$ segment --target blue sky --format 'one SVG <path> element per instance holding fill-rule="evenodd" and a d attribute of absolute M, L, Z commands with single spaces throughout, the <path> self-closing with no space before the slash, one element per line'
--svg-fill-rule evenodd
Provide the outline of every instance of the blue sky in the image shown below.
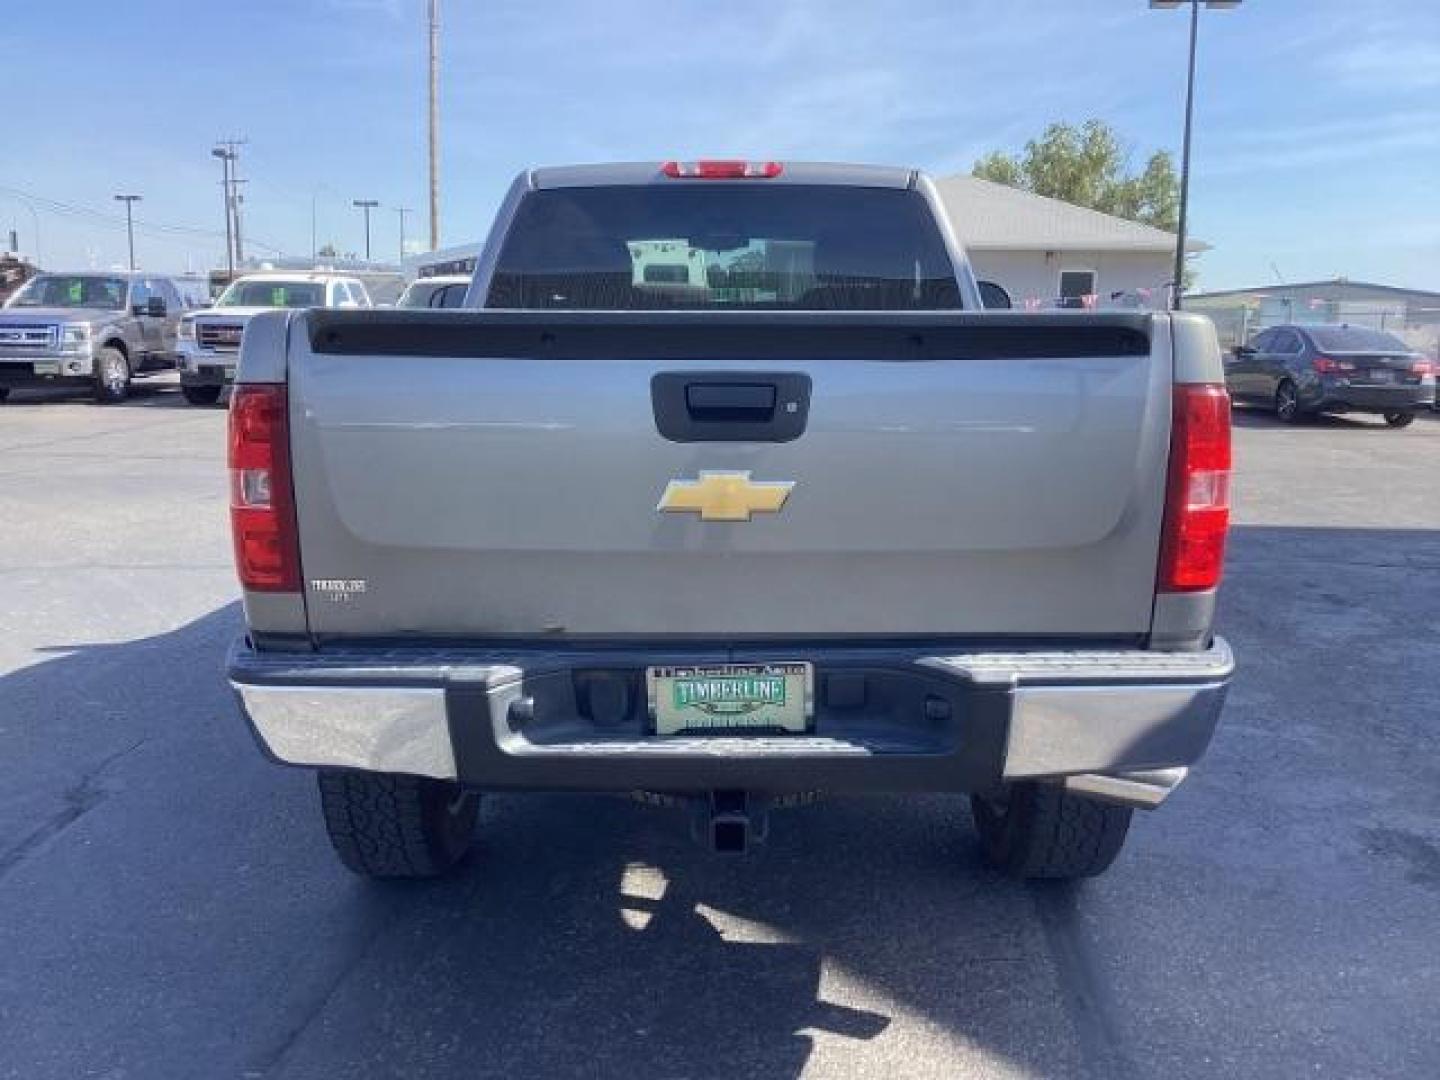
<path fill-rule="evenodd" d="M 1179 149 L 1186 15 L 1148 10 L 1145 0 L 682 0 L 443 0 L 442 244 L 480 239 L 510 177 L 530 164 L 715 155 L 913 163 L 938 174 L 965 170 L 988 148 L 1016 149 L 1051 120 L 1100 117 L 1117 127 L 1140 164 L 1153 148 Z M 32 237 L 37 219 L 46 264 L 107 265 L 124 260 L 125 236 L 114 192 L 140 192 L 139 221 L 202 230 L 224 229 L 214 139 L 243 134 L 247 232 L 257 241 L 296 255 L 310 252 L 312 200 L 321 241 L 354 251 L 364 244 L 355 198 L 380 199 L 372 230 L 377 256 L 397 251 L 397 205 L 416 208 L 406 227 L 412 239 L 425 229 L 425 0 L 190 0 L 5 2 L 0 31 L 8 88 L 27 88 L 5 109 L 0 224 Z M 1431 0 L 1246 0 L 1237 10 L 1202 13 L 1192 209 L 1193 232 L 1215 246 L 1198 265 L 1203 289 L 1340 275 L 1440 290 L 1440 2 Z M 211 234 L 142 229 L 136 241 L 140 263 L 169 271 L 221 262 L 224 241 Z M 16 190 L 91 212 L 25 202 Z"/>

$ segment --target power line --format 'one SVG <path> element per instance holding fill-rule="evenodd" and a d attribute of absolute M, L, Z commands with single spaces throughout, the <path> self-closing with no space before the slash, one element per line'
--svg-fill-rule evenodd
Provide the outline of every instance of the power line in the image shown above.
<path fill-rule="evenodd" d="M 105 213 L 86 206 L 49 198 L 6 185 L 0 185 L 0 192 L 39 207 L 57 215 L 90 220 L 109 228 L 118 229 L 125 228 L 125 217 Z M 167 238 L 191 237 L 210 239 L 223 239 L 225 234 L 221 231 L 192 226 L 134 219 L 133 228 L 154 237 Z M 275 253 L 283 253 L 284 248 L 248 237 L 250 244 Z"/>

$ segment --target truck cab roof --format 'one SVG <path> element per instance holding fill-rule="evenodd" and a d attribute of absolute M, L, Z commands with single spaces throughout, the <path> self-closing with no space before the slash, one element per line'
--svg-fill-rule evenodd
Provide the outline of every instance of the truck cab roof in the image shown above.
<path fill-rule="evenodd" d="M 710 180 L 705 182 L 717 183 L 832 185 L 854 187 L 907 188 L 913 186 L 918 175 L 916 170 L 904 167 L 841 163 L 799 162 L 764 162 L 780 166 L 780 170 L 775 176 Z M 665 162 L 652 161 L 590 164 L 543 167 L 528 171 L 529 184 L 533 189 L 626 185 L 691 183 L 694 179 L 670 177 L 663 170 Z"/>

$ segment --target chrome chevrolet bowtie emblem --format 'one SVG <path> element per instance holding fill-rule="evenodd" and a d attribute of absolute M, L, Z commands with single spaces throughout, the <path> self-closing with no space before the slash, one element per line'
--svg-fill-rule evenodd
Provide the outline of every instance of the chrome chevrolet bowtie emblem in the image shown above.
<path fill-rule="evenodd" d="M 697 480 L 673 480 L 668 483 L 657 507 L 657 511 L 671 513 L 698 513 L 702 521 L 748 522 L 754 513 L 774 513 L 781 510 L 795 484 L 789 481 L 752 481 L 750 471 L 701 471 Z"/>

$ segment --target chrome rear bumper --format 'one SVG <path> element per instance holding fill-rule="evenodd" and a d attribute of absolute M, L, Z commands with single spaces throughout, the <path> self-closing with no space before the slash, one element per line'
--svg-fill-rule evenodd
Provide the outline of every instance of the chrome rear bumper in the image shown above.
<path fill-rule="evenodd" d="M 646 666 L 686 662 L 671 651 L 582 653 L 547 650 L 507 652 L 402 650 L 305 654 L 258 653 L 242 642 L 231 653 L 228 677 L 266 753 L 288 764 L 425 775 L 488 788 L 571 790 L 695 790 L 974 791 L 1012 780 L 1054 780 L 1081 794 L 1144 806 L 1158 805 L 1209 745 L 1233 670 L 1231 649 L 1218 637 L 1205 652 L 1053 651 L 918 656 L 901 650 L 824 647 L 724 651 L 731 662 L 806 658 L 817 666 L 816 730 L 808 736 L 658 737 L 647 731 L 643 695 L 605 722 L 588 713 L 577 679 L 598 672 L 623 681 Z M 689 651 L 688 662 L 715 662 L 715 654 Z"/>

